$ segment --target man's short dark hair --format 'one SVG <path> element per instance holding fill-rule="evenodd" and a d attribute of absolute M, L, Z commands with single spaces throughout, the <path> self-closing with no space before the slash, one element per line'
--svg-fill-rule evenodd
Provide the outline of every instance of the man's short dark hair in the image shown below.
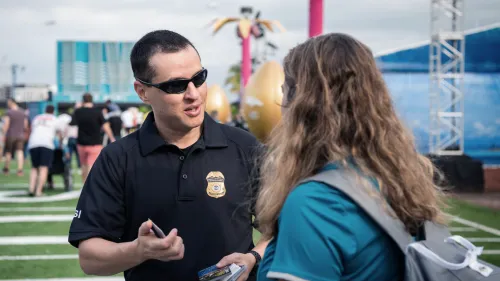
<path fill-rule="evenodd" d="M 55 110 L 55 107 L 52 105 L 47 105 L 45 111 L 45 112 L 49 114 L 53 114 Z"/>
<path fill-rule="evenodd" d="M 92 103 L 93 101 L 93 96 L 89 93 L 85 93 L 82 97 L 82 102 L 85 103 Z"/>
<path fill-rule="evenodd" d="M 133 73 L 135 77 L 149 83 L 155 75 L 155 71 L 149 63 L 150 58 L 157 53 L 175 53 L 185 49 L 190 46 L 194 48 L 198 52 L 192 43 L 185 37 L 175 32 L 167 30 L 158 30 L 145 34 L 140 40 L 136 42 L 131 51 L 130 60 Z"/>

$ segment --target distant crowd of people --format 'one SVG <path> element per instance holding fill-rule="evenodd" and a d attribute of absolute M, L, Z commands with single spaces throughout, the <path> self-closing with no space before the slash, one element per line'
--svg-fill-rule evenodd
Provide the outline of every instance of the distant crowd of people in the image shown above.
<path fill-rule="evenodd" d="M 80 174 L 84 183 L 92 166 L 104 146 L 133 132 L 140 127 L 146 116 L 135 107 L 131 107 L 124 111 L 115 103 L 110 100 L 106 101 L 103 107 L 94 106 L 93 97 L 90 93 L 84 93 L 81 102 L 77 102 L 72 108 L 56 116 L 54 106 L 48 105 L 43 113 L 37 115 L 30 120 L 28 110 L 21 108 L 15 100 L 11 98 L 7 101 L 8 110 L 1 120 L 0 133 L 0 151 L 1 159 L 4 163 L 3 172 L 6 175 L 10 174 L 11 163 L 14 157 L 17 163 L 17 176 L 24 176 L 24 160 L 30 157 L 31 163 L 29 190 L 29 196 L 42 196 L 44 187 L 48 189 L 54 189 L 53 175 L 61 174 L 63 177 L 65 190 L 71 190 L 73 184 L 72 177 L 73 171 L 71 163 L 75 162 L 77 167 L 76 173 Z M 248 131 L 248 126 L 241 114 L 235 113 L 227 124 Z M 217 110 L 210 113 L 214 120 L 220 123 Z"/>
<path fill-rule="evenodd" d="M 244 118 L 240 112 L 232 113 L 232 117 L 230 121 L 224 124 L 235 127 L 242 129 L 246 131 L 249 131 L 248 125 Z M 217 110 L 211 110 L 210 115 L 215 121 L 219 123 L 224 123 L 219 119 L 219 114 Z"/>
<path fill-rule="evenodd" d="M 9 175 L 12 160 L 15 156 L 17 163 L 17 176 L 24 176 L 24 160 L 29 157 L 31 164 L 29 191 L 30 196 L 42 196 L 44 187 L 54 189 L 53 174 L 63 174 L 65 190 L 70 190 L 72 186 L 72 175 L 73 171 L 71 167 L 74 158 L 78 168 L 77 173 L 81 174 L 83 183 L 85 181 L 90 169 L 104 146 L 136 130 L 142 123 L 144 116 L 137 108 L 133 107 L 124 111 L 115 103 L 109 100 L 101 107 L 95 106 L 91 93 L 85 93 L 81 102 L 76 103 L 74 107 L 56 116 L 54 106 L 49 105 L 45 108 L 45 112 L 37 115 L 30 120 L 28 110 L 21 108 L 15 100 L 11 98 L 7 100 L 7 111 L 1 120 L 0 133 L 0 158 L 4 162 L 3 173 Z"/>

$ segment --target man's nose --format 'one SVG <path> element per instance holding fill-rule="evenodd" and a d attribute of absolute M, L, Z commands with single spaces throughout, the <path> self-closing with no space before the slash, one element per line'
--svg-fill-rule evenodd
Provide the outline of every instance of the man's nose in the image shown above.
<path fill-rule="evenodd" d="M 199 98 L 200 96 L 200 94 L 198 90 L 192 82 L 190 82 L 185 92 L 184 97 L 190 99 L 194 99 L 194 100 Z"/>

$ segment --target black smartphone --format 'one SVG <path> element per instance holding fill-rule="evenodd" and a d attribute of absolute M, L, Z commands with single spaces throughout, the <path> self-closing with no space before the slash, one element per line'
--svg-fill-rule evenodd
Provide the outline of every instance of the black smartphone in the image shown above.
<path fill-rule="evenodd" d="M 151 221 L 152 223 L 152 229 L 155 235 L 159 238 L 164 238 L 166 237 L 164 233 L 155 223 Z"/>

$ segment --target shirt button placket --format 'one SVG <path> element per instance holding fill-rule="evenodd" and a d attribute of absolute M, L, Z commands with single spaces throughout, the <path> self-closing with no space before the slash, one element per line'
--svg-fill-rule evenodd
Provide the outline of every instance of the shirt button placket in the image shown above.
<path fill-rule="evenodd" d="M 183 173 L 182 176 L 182 177 L 185 181 L 188 177 L 187 174 Z M 182 155 L 178 158 L 182 161 L 185 159 L 185 156 Z M 182 163 L 181 165 L 181 169 L 182 169 L 184 165 Z"/>
<path fill-rule="evenodd" d="M 187 164 L 187 160 L 186 155 L 179 155 L 178 158 L 180 162 L 180 177 L 178 189 L 179 195 L 183 200 L 187 200 L 189 201 L 192 196 L 189 185 L 189 181 L 187 171 L 189 170 Z"/>

